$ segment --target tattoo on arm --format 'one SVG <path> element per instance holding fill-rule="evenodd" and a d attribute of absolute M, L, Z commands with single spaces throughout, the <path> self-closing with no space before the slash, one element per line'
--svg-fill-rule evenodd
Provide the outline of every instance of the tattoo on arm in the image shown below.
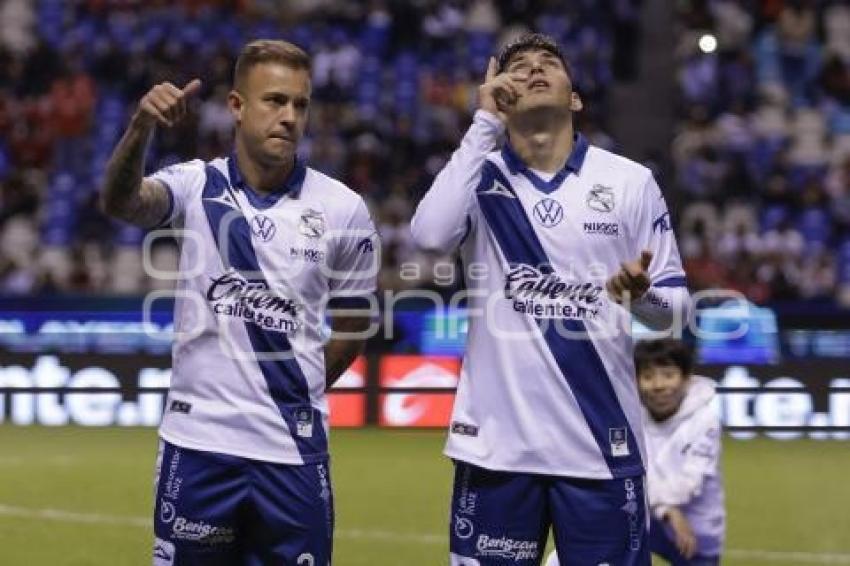
<path fill-rule="evenodd" d="M 166 188 L 157 182 L 143 180 L 145 156 L 152 132 L 152 129 L 135 127 L 131 124 L 113 152 L 108 164 L 101 192 L 101 207 L 104 212 L 119 219 L 144 227 L 152 227 L 162 220 L 168 209 L 170 201 Z"/>

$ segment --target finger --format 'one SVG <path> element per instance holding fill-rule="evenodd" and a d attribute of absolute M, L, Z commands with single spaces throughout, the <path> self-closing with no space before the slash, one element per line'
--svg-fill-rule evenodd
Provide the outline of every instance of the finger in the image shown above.
<path fill-rule="evenodd" d="M 618 302 L 622 301 L 622 296 L 624 288 L 619 280 L 617 276 L 610 279 L 606 285 L 606 287 L 610 295 Z"/>
<path fill-rule="evenodd" d="M 183 87 L 182 92 L 185 97 L 189 97 L 193 96 L 198 93 L 201 89 L 203 82 L 199 79 L 195 78 L 188 83 Z"/>
<path fill-rule="evenodd" d="M 149 99 L 165 117 L 174 122 L 177 116 L 177 110 L 178 102 L 177 98 L 170 93 L 166 88 L 157 88 L 149 94 Z"/>
<path fill-rule="evenodd" d="M 494 79 L 497 75 L 497 63 L 495 57 L 490 57 L 487 70 L 485 76 L 485 83 L 488 83 Z"/>
<path fill-rule="evenodd" d="M 176 109 L 174 113 L 173 119 L 178 120 L 182 118 L 185 114 L 187 109 L 187 103 L 186 98 L 182 90 L 169 82 L 167 82 L 162 85 L 164 91 L 168 93 L 169 96 L 173 98 Z"/>
<path fill-rule="evenodd" d="M 641 253 L 640 264 L 644 271 L 648 271 L 651 261 L 653 257 L 653 252 L 649 250 L 643 250 Z"/>
<path fill-rule="evenodd" d="M 621 263 L 621 271 L 627 274 L 632 278 L 636 278 L 643 274 L 644 271 L 640 263 L 636 261 L 630 261 Z"/>
<path fill-rule="evenodd" d="M 143 112 L 153 117 L 159 124 L 168 127 L 172 127 L 172 122 L 147 98 L 140 103 L 140 107 Z"/>
<path fill-rule="evenodd" d="M 518 73 L 513 73 L 508 75 L 508 79 L 517 87 L 524 86 L 528 81 L 530 77 L 526 74 Z"/>

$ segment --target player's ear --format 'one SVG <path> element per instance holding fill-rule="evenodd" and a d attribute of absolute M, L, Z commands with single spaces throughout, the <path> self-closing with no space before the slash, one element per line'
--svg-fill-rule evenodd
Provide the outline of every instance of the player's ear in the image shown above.
<path fill-rule="evenodd" d="M 571 92 L 570 109 L 573 112 L 580 112 L 583 108 L 583 103 L 580 96 L 576 91 Z"/>
<path fill-rule="evenodd" d="M 241 123 L 242 111 L 244 107 L 244 100 L 241 94 L 235 90 L 231 90 L 228 95 L 228 107 L 234 119 L 237 124 Z"/>

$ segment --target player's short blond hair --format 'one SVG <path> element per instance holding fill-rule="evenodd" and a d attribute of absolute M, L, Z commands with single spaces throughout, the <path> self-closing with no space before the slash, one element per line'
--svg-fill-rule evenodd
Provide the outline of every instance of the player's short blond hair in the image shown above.
<path fill-rule="evenodd" d="M 244 45 L 236 61 L 234 72 L 234 86 L 237 86 L 244 80 L 251 68 L 259 64 L 268 63 L 277 63 L 298 70 L 305 70 L 309 73 L 312 67 L 311 58 L 304 50 L 292 43 L 281 40 L 256 40 Z"/>

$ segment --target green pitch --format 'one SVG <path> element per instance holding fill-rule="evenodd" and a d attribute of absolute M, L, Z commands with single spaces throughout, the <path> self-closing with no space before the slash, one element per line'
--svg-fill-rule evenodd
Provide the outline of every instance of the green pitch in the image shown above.
<path fill-rule="evenodd" d="M 152 475 L 156 445 L 155 432 L 147 429 L 17 428 L 0 425 L 0 564 L 14 566 L 113 566 L 150 564 L 151 531 L 147 519 L 152 505 Z M 779 441 L 762 440 L 743 442 L 726 439 L 724 460 L 729 518 L 728 554 L 724 564 L 735 566 L 804 566 L 808 564 L 850 564 L 850 499 L 850 446 L 847 442 Z M 335 431 L 332 436 L 334 481 L 337 506 L 336 566 L 433 566 L 446 564 L 446 525 L 452 466 L 441 456 L 443 432 Z"/>

